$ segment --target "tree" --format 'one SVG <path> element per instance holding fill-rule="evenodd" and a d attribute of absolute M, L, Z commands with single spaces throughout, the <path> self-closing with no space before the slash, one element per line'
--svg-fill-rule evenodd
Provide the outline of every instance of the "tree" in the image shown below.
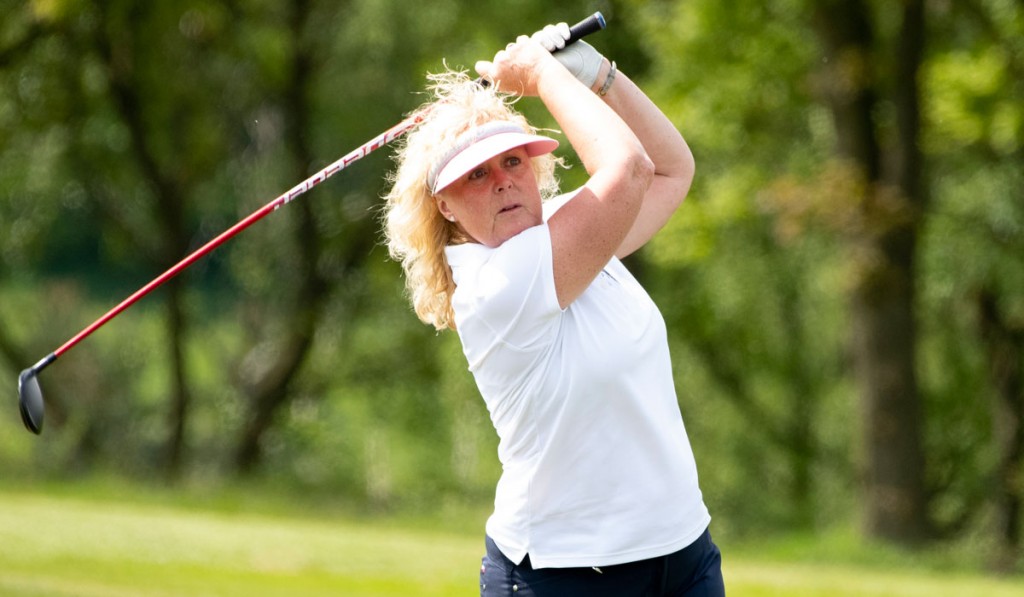
<path fill-rule="evenodd" d="M 983 289 L 978 296 L 978 309 L 979 331 L 986 349 L 990 377 L 994 395 L 992 413 L 994 438 L 998 453 L 994 479 L 994 499 L 996 510 L 996 539 L 997 549 L 992 564 L 997 570 L 1008 572 L 1013 570 L 1021 547 L 1022 509 L 1024 505 L 1024 491 L 1021 487 L 1021 471 L 1024 466 L 1024 321 L 1006 321 L 992 289 Z"/>
<path fill-rule="evenodd" d="M 895 52 L 884 50 L 887 40 L 879 39 L 867 3 L 826 1 L 814 3 L 815 22 L 830 64 L 825 98 L 834 114 L 838 159 L 852 168 L 856 186 L 840 191 L 834 199 L 854 205 L 861 223 L 853 241 L 859 268 L 851 297 L 852 346 L 862 394 L 864 444 L 865 524 L 869 535 L 910 543 L 921 541 L 930 535 L 923 444 L 923 413 L 917 380 L 916 269 L 919 230 L 927 205 L 919 146 L 920 114 L 919 81 L 924 39 L 924 2 L 904 1 Z M 876 114 L 888 103 L 893 108 L 895 132 L 881 130 Z M 886 64 L 880 58 L 893 55 L 894 63 Z"/>
<path fill-rule="evenodd" d="M 293 208 L 298 211 L 299 223 L 294 227 L 295 245 L 297 249 L 295 291 L 285 315 L 284 337 L 273 340 L 281 347 L 274 358 L 262 364 L 259 371 L 250 377 L 239 376 L 241 390 L 248 400 L 249 413 L 243 425 L 235 452 L 234 463 L 240 472 L 250 473 L 260 460 L 260 440 L 271 425 L 278 410 L 288 403 L 290 386 L 312 347 L 315 334 L 328 296 L 329 284 L 318 267 L 324 249 L 313 208 L 308 201 L 301 201 Z M 309 174 L 306 170 L 314 161 L 307 137 L 312 108 L 309 98 L 314 57 L 311 52 L 308 31 L 311 14 L 310 2 L 303 0 L 289 5 L 284 36 L 290 43 L 290 52 L 285 61 L 287 74 L 282 91 L 285 143 L 294 165 L 294 180 L 304 180 Z"/>
<path fill-rule="evenodd" d="M 926 72 L 930 87 L 938 91 L 927 104 L 930 125 L 924 143 L 943 182 L 927 232 L 930 246 L 925 272 L 933 287 L 927 296 L 926 308 L 943 320 L 952 354 L 943 359 L 944 383 L 950 389 L 940 406 L 942 433 L 957 437 L 960 450 L 942 449 L 941 458 L 958 463 L 959 475 L 946 475 L 943 481 L 954 486 L 959 503 L 945 528 L 955 533 L 991 507 L 993 514 L 989 531 L 994 543 L 990 565 L 1000 571 L 1012 570 L 1019 560 L 1021 527 L 1020 510 L 1024 495 L 1020 478 L 1024 421 L 1020 372 L 1023 366 L 1019 333 L 1024 309 L 1024 235 L 1021 228 L 1024 221 L 1024 124 L 1024 48 L 1021 44 L 1024 7 L 1017 3 L 959 0 L 936 14 L 934 28 L 937 51 Z"/>

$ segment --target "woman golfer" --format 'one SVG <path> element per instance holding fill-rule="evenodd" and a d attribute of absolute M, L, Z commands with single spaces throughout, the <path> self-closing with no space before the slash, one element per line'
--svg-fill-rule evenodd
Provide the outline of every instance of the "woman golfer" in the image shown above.
<path fill-rule="evenodd" d="M 484 88 L 459 71 L 431 75 L 434 99 L 418 111 L 424 120 L 399 145 L 384 216 L 389 251 L 402 264 L 416 314 L 437 329 L 455 328 L 500 440 L 498 451 L 503 470 L 486 530 L 486 552 L 480 574 L 481 595 L 579 596 L 724 595 L 720 554 L 708 532 L 710 517 L 698 485 L 697 470 L 676 399 L 664 321 L 656 305 L 618 259 L 640 249 L 667 221 L 687 194 L 694 172 L 693 158 L 682 136 L 646 95 L 592 47 L 580 41 L 553 55 L 570 35 L 561 23 L 517 40 L 475 69 L 491 86 Z M 541 135 L 510 105 L 517 96 L 539 96 L 584 165 L 590 178 L 583 187 L 556 197 L 554 140 Z"/>

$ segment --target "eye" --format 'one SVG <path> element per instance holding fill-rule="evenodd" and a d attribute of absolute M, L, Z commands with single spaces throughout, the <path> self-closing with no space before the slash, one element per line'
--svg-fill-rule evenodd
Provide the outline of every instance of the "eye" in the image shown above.
<path fill-rule="evenodd" d="M 482 177 L 486 174 L 486 169 L 482 167 L 477 168 L 472 170 L 468 173 L 467 178 L 469 180 L 474 180 L 478 179 Z"/>
<path fill-rule="evenodd" d="M 506 161 L 506 165 L 511 167 L 520 165 L 522 163 L 522 159 L 518 156 L 513 155 L 508 157 Z"/>

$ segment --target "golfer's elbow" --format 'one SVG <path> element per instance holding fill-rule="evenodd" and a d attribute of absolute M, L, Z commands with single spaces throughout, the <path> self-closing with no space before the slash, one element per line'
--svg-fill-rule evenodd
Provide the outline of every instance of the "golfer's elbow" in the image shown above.
<path fill-rule="evenodd" d="M 672 208 L 678 208 L 683 202 L 688 194 L 695 176 L 695 159 L 688 146 L 684 145 L 675 167 L 669 173 L 660 175 L 663 179 L 668 192 L 666 194 L 669 202 L 673 203 Z"/>
<path fill-rule="evenodd" d="M 601 180 L 599 187 L 604 188 L 604 192 L 598 192 L 603 197 L 602 202 L 615 207 L 616 212 L 630 220 L 638 213 L 646 195 L 656 177 L 656 165 L 639 143 L 618 145 L 614 156 L 610 156 L 606 166 L 595 171 L 591 180 Z"/>
<path fill-rule="evenodd" d="M 629 172 L 628 178 L 632 181 L 634 188 L 639 191 L 639 196 L 643 197 L 651 186 L 656 176 L 656 166 L 652 159 L 644 151 L 631 153 L 625 164 L 626 171 Z"/>

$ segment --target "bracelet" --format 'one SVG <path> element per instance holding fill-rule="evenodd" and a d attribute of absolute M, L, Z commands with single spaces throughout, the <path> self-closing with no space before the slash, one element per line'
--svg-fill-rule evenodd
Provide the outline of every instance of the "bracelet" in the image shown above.
<path fill-rule="evenodd" d="M 617 68 L 615 61 L 613 60 L 611 63 L 610 69 L 605 80 L 603 84 L 597 93 L 599 96 L 604 97 L 607 93 L 612 85 L 615 79 Z"/>

